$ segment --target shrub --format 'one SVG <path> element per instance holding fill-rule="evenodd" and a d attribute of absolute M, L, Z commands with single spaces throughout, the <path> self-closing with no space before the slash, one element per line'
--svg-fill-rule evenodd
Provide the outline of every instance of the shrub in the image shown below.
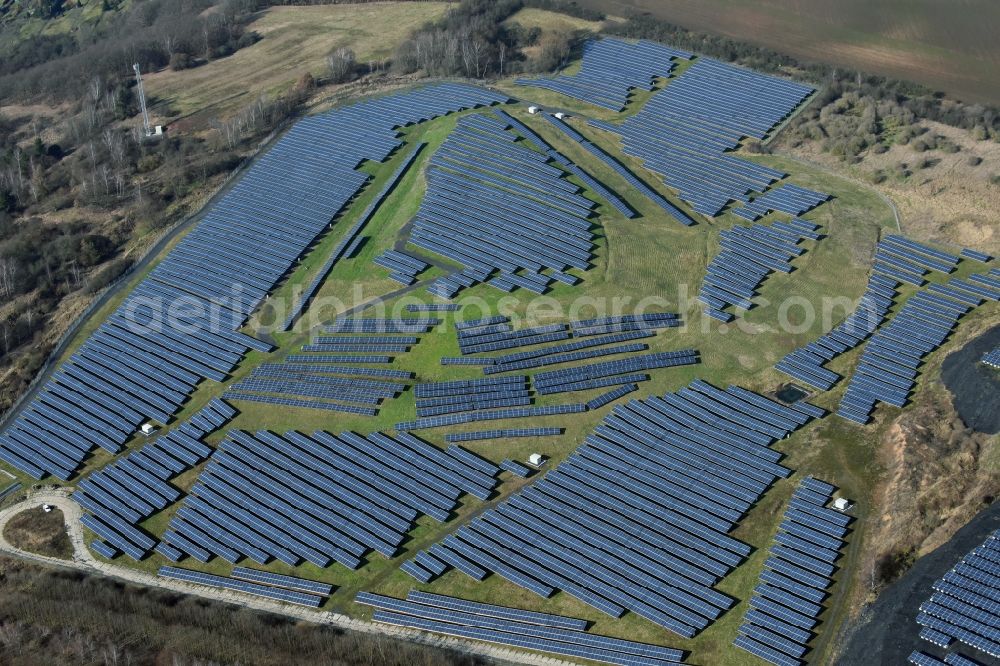
<path fill-rule="evenodd" d="M 355 74 L 356 62 L 356 56 L 352 49 L 345 48 L 338 48 L 327 57 L 327 64 L 331 83 L 342 83 L 351 80 Z"/>
<path fill-rule="evenodd" d="M 916 556 L 915 549 L 912 548 L 900 551 L 893 553 L 886 553 L 879 559 L 877 567 L 879 580 L 885 584 L 890 583 L 902 576 L 913 564 L 916 560 Z"/>
<path fill-rule="evenodd" d="M 92 294 L 97 293 L 123 275 L 126 271 L 130 269 L 133 263 L 131 259 L 126 258 L 115 260 L 107 264 L 91 277 L 86 286 L 87 293 Z"/>
<path fill-rule="evenodd" d="M 115 250 L 115 246 L 113 242 L 105 236 L 98 234 L 90 234 L 81 239 L 79 251 L 79 260 L 82 265 L 86 267 L 94 266 L 101 263 L 112 255 Z"/>
<path fill-rule="evenodd" d="M 177 71 L 188 69 L 194 66 L 194 59 L 187 53 L 179 52 L 174 54 L 170 59 L 169 65 L 172 70 Z"/>

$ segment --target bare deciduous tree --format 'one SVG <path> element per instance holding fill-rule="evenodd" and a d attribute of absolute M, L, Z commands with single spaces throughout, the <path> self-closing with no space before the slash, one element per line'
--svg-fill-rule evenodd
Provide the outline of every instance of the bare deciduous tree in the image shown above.
<path fill-rule="evenodd" d="M 342 47 L 337 49 L 327 57 L 327 63 L 330 79 L 334 83 L 341 83 L 349 80 L 355 71 L 356 63 L 355 53 L 351 49 Z"/>

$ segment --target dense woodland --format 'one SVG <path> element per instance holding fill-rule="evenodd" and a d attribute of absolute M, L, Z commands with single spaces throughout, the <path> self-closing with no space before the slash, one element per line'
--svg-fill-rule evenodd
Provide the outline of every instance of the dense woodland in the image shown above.
<path fill-rule="evenodd" d="M 0 558 L 0 662 L 8 666 L 34 666 L 38 664 L 68 664 L 205 666 L 212 664 L 239 664 L 246 666 L 472 666 L 479 662 L 471 657 L 377 636 L 338 631 L 334 628 L 300 624 L 291 619 L 165 591 L 126 585 L 110 579 L 70 571 L 54 570 L 15 560 Z"/>
<path fill-rule="evenodd" d="M 0 94 L 2 102 L 56 107 L 61 111 L 55 123 L 32 114 L 0 116 L 0 410 L 6 409 L 41 367 L 53 344 L 42 336 L 66 296 L 95 294 L 130 268 L 135 257 L 125 251 L 135 237 L 157 232 L 191 213 L 208 185 L 231 173 L 252 144 L 294 113 L 308 91 L 297 85 L 282 97 L 257 99 L 242 112 L 217 123 L 218 133 L 183 133 L 147 142 L 134 119 L 138 113 L 131 64 L 136 61 L 146 71 L 167 67 L 183 69 L 227 56 L 257 40 L 245 27 L 262 3 L 239 0 L 143 0 L 71 35 L 12 38 L 18 23 L 0 24 Z"/>
<path fill-rule="evenodd" d="M 595 20 L 604 19 L 603 15 L 585 10 L 571 3 L 551 0 L 464 0 L 440 20 L 417 31 L 397 49 L 393 65 L 401 73 L 421 71 L 433 76 L 462 76 L 470 78 L 484 78 L 525 72 L 549 72 L 567 64 L 582 36 L 556 33 L 543 36 L 539 28 L 526 29 L 516 22 L 504 22 L 522 8 L 528 6 L 560 11 Z M 541 47 L 539 55 L 533 59 L 527 59 L 522 52 L 523 48 L 537 45 Z"/>

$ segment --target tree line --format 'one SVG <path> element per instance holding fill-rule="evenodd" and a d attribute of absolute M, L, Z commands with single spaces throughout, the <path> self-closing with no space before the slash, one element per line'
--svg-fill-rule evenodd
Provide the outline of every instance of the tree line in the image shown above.
<path fill-rule="evenodd" d="M 15 21 L 0 32 L 0 61 L 0 98 L 23 100 L 43 98 L 47 100 L 71 100 L 83 95 L 94 77 L 106 80 L 131 77 L 133 63 L 137 63 L 145 71 L 171 66 L 179 69 L 228 55 L 255 42 L 258 37 L 246 28 L 256 4 L 241 0 L 144 0 L 134 4 L 130 10 L 105 12 L 106 18 L 96 25 L 83 27 L 72 34 L 22 37 L 17 33 L 19 26 Z"/>
<path fill-rule="evenodd" d="M 281 616 L 156 589 L 142 588 L 74 571 L 54 570 L 12 559 L 0 558 L 0 663 L 11 666 L 33 666 L 40 663 L 87 664 L 114 666 L 240 664 L 246 666 L 472 666 L 482 662 L 473 657 L 381 636 L 342 631 L 332 627 L 312 625 Z"/>
<path fill-rule="evenodd" d="M 534 6 L 558 11 L 563 9 L 576 14 L 603 18 L 602 14 L 590 12 L 572 3 L 555 0 L 463 0 L 441 18 L 418 29 L 396 49 L 392 65 L 400 74 L 422 71 L 431 76 L 460 76 L 470 78 L 485 78 L 525 72 L 547 72 L 563 65 L 571 58 L 579 36 L 567 33 L 544 34 L 538 27 L 528 28 L 508 19 L 523 7 Z M 530 59 L 524 55 L 524 48 L 538 45 L 540 54 Z"/>

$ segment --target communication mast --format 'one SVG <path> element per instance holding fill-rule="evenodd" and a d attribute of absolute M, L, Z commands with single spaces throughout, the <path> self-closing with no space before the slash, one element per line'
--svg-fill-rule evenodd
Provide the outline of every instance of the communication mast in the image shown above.
<path fill-rule="evenodd" d="M 145 96 L 143 83 L 138 62 L 134 63 L 133 67 L 135 74 L 141 110 L 142 111 L 144 131 L 146 137 L 151 137 L 153 133 L 150 125 Z"/>

